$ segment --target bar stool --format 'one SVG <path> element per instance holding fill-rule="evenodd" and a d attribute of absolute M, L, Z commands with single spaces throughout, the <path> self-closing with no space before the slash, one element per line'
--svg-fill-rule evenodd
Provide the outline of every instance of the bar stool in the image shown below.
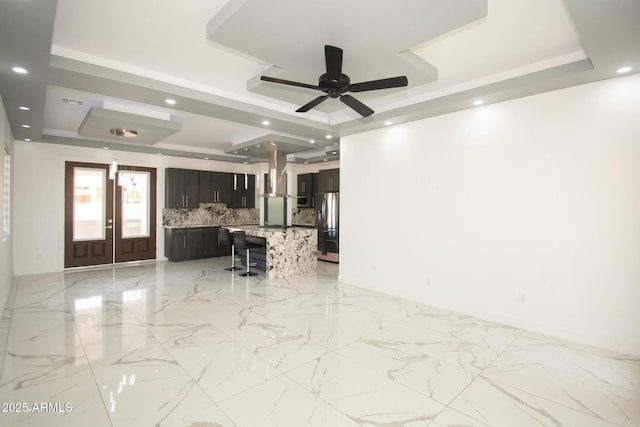
<path fill-rule="evenodd" d="M 235 257 L 236 257 L 234 241 L 228 229 L 224 228 L 220 228 L 218 235 L 218 245 L 231 246 L 231 267 L 224 269 L 227 271 L 237 271 L 242 268 L 235 266 Z"/>
<path fill-rule="evenodd" d="M 250 270 L 250 264 L 251 266 L 250 257 L 250 250 L 258 248 L 263 247 L 263 245 L 252 243 L 246 242 L 246 236 L 245 232 L 241 231 L 235 231 L 233 234 L 233 239 L 236 246 L 240 249 L 246 249 L 246 258 L 247 268 L 246 272 L 238 274 L 244 277 L 251 276 L 255 276 L 259 274 Z"/>

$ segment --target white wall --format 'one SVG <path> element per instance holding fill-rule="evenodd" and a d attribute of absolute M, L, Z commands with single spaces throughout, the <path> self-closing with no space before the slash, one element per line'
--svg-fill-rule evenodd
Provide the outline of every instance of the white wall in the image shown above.
<path fill-rule="evenodd" d="M 115 157 L 120 165 L 132 165 L 157 168 L 157 255 L 157 259 L 164 259 L 164 232 L 162 224 L 162 207 L 164 207 L 164 168 L 170 167 L 231 172 L 254 173 L 258 171 L 258 165 L 245 166 L 232 163 L 134 153 L 110 150 L 103 150 L 46 143 L 15 141 L 14 194 L 14 267 L 15 275 L 21 275 L 64 270 L 64 178 L 66 161 L 110 163 Z"/>
<path fill-rule="evenodd" d="M 433 305 L 593 345 L 640 355 L 640 95 L 640 75 L 634 75 L 473 109 L 343 138 L 341 144 L 341 249 L 340 280 Z"/>
<path fill-rule="evenodd" d="M 5 147 L 9 151 L 11 158 L 10 172 L 13 176 L 14 164 L 14 149 L 13 137 L 5 110 L 1 95 L 0 97 L 0 313 L 2 313 L 6 300 L 7 295 L 14 276 L 13 269 L 13 223 L 11 215 L 9 224 L 10 228 L 10 234 L 6 241 L 3 237 L 4 223 L 3 211 L 4 211 L 3 191 L 4 185 L 4 153 Z M 14 200 L 13 195 L 13 191 L 10 191 L 11 196 L 10 203 Z M 13 177 L 10 177 L 10 184 L 13 188 Z"/>

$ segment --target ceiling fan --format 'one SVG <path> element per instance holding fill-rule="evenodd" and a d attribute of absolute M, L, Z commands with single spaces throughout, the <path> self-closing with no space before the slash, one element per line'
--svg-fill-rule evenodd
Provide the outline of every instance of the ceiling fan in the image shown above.
<path fill-rule="evenodd" d="M 311 89 L 321 90 L 327 94 L 318 97 L 296 110 L 296 112 L 307 112 L 329 98 L 340 98 L 341 101 L 364 117 L 372 115 L 375 111 L 370 108 L 352 96 L 343 94 L 346 92 L 360 92 L 390 88 L 403 87 L 408 85 L 408 81 L 406 76 L 395 77 L 352 84 L 348 75 L 342 73 L 342 65 L 343 49 L 325 44 L 325 59 L 327 72 L 319 77 L 319 81 L 318 85 L 314 85 L 298 82 L 280 79 L 267 76 L 261 76 L 262 81 L 288 85 Z"/>

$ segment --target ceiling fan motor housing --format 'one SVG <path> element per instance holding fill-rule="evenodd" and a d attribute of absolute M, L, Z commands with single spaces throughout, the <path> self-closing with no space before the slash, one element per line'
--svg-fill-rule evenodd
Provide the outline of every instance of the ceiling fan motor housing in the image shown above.
<path fill-rule="evenodd" d="M 332 98 L 338 98 L 343 92 L 347 91 L 350 85 L 350 78 L 345 74 L 341 74 L 340 80 L 330 79 L 327 73 L 320 75 L 318 86 L 326 93 Z"/>

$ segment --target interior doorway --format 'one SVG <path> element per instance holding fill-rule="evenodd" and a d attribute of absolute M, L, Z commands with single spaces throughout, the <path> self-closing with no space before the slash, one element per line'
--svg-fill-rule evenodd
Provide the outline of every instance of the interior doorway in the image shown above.
<path fill-rule="evenodd" d="M 105 164 L 66 162 L 65 175 L 65 268 L 152 259 L 156 258 L 156 169 L 133 166 L 119 166 L 117 173 L 110 174 L 111 165 Z"/>

